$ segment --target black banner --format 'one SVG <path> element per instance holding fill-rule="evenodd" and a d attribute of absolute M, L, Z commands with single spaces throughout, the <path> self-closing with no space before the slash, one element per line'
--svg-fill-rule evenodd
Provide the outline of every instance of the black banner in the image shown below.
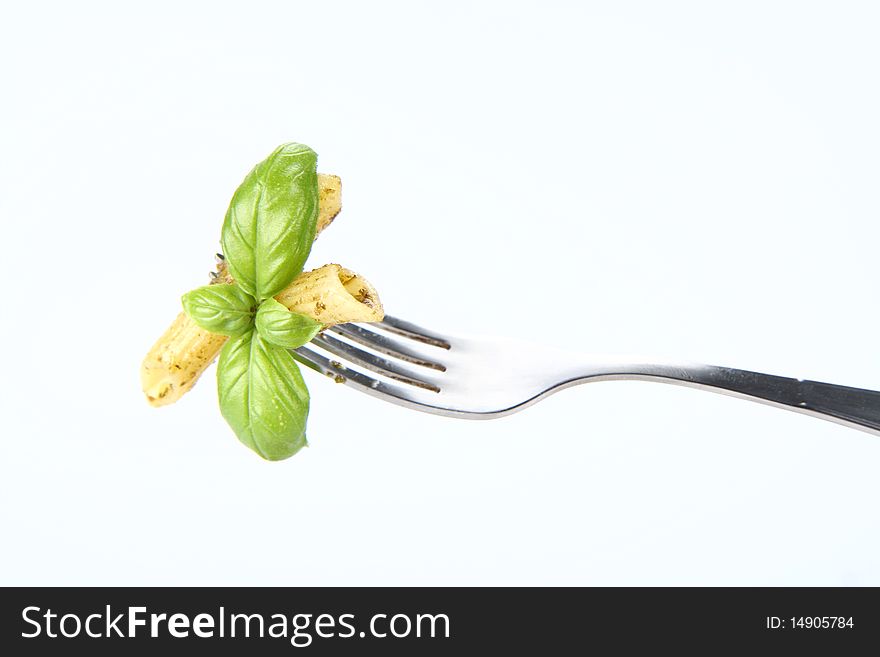
<path fill-rule="evenodd" d="M 603 647 L 627 652 L 653 645 L 658 650 L 694 651 L 708 654 L 735 649 L 846 651 L 858 648 L 875 649 L 880 639 L 880 603 L 876 589 L 858 588 L 721 589 L 503 588 L 198 588 L 34 588 L 2 589 L 0 649 L 6 654 L 65 654 L 74 648 L 92 655 L 117 655 L 142 647 L 160 650 L 162 655 L 190 655 L 197 650 L 273 655 L 306 653 L 316 655 L 362 654 L 365 649 L 391 655 L 447 655 L 463 650 L 524 651 L 553 654 Z"/>

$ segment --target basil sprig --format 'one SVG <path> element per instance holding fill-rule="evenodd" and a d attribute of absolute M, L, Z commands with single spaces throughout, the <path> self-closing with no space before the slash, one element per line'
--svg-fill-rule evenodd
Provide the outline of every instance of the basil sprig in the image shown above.
<path fill-rule="evenodd" d="M 223 224 L 221 243 L 230 273 L 244 291 L 261 301 L 278 293 L 302 270 L 315 236 L 318 208 L 317 157 L 314 151 L 303 145 L 293 143 L 281 146 L 250 172 L 233 196 Z"/>
<path fill-rule="evenodd" d="M 315 237 L 318 208 L 317 157 L 313 150 L 298 143 L 283 144 L 250 172 L 234 194 L 222 228 L 221 243 L 234 283 L 203 286 L 182 296 L 184 310 L 202 329 L 230 337 L 220 353 L 217 374 L 220 411 L 241 442 L 267 460 L 280 460 L 292 456 L 306 444 L 305 430 L 309 407 L 309 393 L 290 350 L 309 342 L 322 326 L 312 319 L 292 312 L 271 297 L 286 287 L 302 270 Z"/>
<path fill-rule="evenodd" d="M 267 299 L 260 306 L 256 314 L 255 323 L 258 332 L 264 340 L 272 344 L 289 349 L 298 347 L 309 342 L 318 333 L 322 325 L 310 317 L 291 312 L 282 304 L 274 299 Z"/>
<path fill-rule="evenodd" d="M 240 440 L 262 457 L 269 460 L 280 460 L 290 457 L 306 444 L 305 429 L 309 406 L 309 394 L 298 367 L 289 351 L 269 343 L 257 331 L 253 330 L 227 341 L 221 352 L 218 365 L 218 390 L 221 412 Z"/>
<path fill-rule="evenodd" d="M 219 284 L 200 287 L 185 294 L 182 298 L 183 307 L 189 316 L 201 327 L 210 332 L 230 336 L 236 336 L 251 330 L 255 321 L 256 304 L 253 297 L 234 284 Z"/>

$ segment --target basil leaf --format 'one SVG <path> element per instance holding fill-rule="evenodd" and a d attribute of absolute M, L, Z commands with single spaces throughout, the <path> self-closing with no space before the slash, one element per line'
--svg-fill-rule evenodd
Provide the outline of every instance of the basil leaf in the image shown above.
<path fill-rule="evenodd" d="M 250 172 L 233 196 L 223 224 L 221 242 L 230 272 L 239 285 L 259 301 L 277 294 L 301 272 L 315 237 L 318 208 L 317 157 L 314 151 L 301 144 L 291 143 L 281 146 Z"/>
<path fill-rule="evenodd" d="M 263 339 L 275 345 L 290 349 L 296 348 L 309 342 L 318 332 L 322 328 L 322 324 L 307 316 L 292 312 L 285 306 L 276 300 L 271 298 L 265 300 L 258 309 L 255 320 L 256 329 Z"/>
<path fill-rule="evenodd" d="M 289 351 L 266 342 L 253 330 L 229 340 L 222 349 L 218 365 L 218 391 L 221 413 L 243 443 L 267 460 L 280 460 L 290 457 L 306 444 L 305 429 L 309 406 L 309 394 L 296 363 Z"/>
<path fill-rule="evenodd" d="M 202 328 L 213 333 L 230 336 L 240 335 L 251 328 L 253 324 L 256 304 L 254 299 L 236 284 L 216 284 L 197 288 L 183 295 L 182 304 L 187 314 Z"/>

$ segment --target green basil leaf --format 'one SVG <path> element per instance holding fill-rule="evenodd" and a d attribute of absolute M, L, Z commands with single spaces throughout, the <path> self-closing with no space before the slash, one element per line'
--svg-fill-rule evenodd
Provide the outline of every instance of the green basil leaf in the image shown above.
<path fill-rule="evenodd" d="M 254 298 L 242 290 L 237 284 L 216 284 L 197 288 L 183 295 L 182 304 L 187 314 L 202 328 L 210 332 L 230 336 L 240 335 L 253 326 L 256 304 Z"/>
<path fill-rule="evenodd" d="M 318 208 L 317 154 L 302 144 L 290 143 L 281 146 L 250 172 L 233 196 L 223 224 L 221 239 L 222 248 L 231 274 L 239 285 L 259 301 L 274 296 L 292 281 L 302 270 L 315 237 Z"/>
<path fill-rule="evenodd" d="M 276 300 L 271 298 L 265 300 L 258 308 L 255 320 L 256 330 L 266 341 L 278 346 L 290 349 L 296 348 L 309 342 L 318 332 L 322 328 L 322 324 L 307 316 L 292 312 Z"/>
<path fill-rule="evenodd" d="M 296 363 L 289 351 L 266 342 L 253 330 L 229 340 L 222 349 L 218 365 L 218 391 L 221 413 L 243 443 L 267 460 L 280 460 L 292 456 L 306 444 L 305 429 L 309 406 L 309 394 Z"/>

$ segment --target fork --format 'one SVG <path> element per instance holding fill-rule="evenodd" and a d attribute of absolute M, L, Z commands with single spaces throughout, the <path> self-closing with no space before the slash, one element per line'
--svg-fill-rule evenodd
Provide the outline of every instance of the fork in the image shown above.
<path fill-rule="evenodd" d="M 880 435 L 880 392 L 697 363 L 573 354 L 538 344 L 495 338 L 456 337 L 421 328 L 409 322 L 388 316 L 382 322 L 367 325 L 343 324 L 326 328 L 307 345 L 292 351 L 295 358 L 303 364 L 342 383 L 379 398 L 409 408 L 438 415 L 472 419 L 492 419 L 520 411 L 554 393 L 581 383 L 612 380 L 641 380 L 675 384 L 721 393 L 802 413 Z"/>

